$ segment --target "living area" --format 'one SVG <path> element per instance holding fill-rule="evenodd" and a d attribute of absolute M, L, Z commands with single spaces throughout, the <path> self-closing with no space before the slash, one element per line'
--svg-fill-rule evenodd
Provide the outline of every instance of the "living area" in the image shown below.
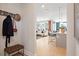
<path fill-rule="evenodd" d="M 66 9 L 66 4 L 38 4 L 36 5 L 40 7 L 38 8 L 37 9 L 37 13 L 38 17 L 37 15 L 36 29 L 36 40 L 37 38 L 36 42 L 37 44 L 36 55 L 56 55 L 54 56 L 58 55 L 62 55 L 60 56 L 65 55 L 66 55 L 66 41 L 67 37 L 66 39 L 67 29 L 67 25 L 66 12 L 67 12 Z"/>

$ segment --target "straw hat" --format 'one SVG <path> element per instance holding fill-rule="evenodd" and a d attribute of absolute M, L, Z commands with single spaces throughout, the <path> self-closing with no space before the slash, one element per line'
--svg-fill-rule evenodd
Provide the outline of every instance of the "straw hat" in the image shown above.
<path fill-rule="evenodd" d="M 20 21 L 21 20 L 21 16 L 19 14 L 15 14 L 14 18 L 16 21 Z"/>

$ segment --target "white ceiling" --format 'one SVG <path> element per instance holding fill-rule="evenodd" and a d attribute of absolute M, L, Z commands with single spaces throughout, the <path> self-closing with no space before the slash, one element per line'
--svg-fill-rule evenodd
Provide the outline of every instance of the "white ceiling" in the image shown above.
<path fill-rule="evenodd" d="M 66 11 L 67 7 L 66 8 L 67 4 L 65 3 L 46 3 L 48 4 L 44 3 L 46 4 L 36 4 L 36 8 L 37 16 L 37 21 L 48 20 L 53 19 L 51 20 L 58 21 L 59 21 L 59 18 L 63 19 L 62 20 L 62 21 L 66 21 L 66 13 L 67 9 Z M 46 7 L 43 8 L 40 6 L 44 5 Z M 60 17 L 59 14 L 59 7 L 60 9 Z"/>

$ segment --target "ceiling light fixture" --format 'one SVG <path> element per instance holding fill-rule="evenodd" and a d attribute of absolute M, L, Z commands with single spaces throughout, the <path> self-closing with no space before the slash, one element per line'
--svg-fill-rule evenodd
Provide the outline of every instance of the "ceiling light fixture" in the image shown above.
<path fill-rule="evenodd" d="M 42 8 L 46 7 L 44 6 L 46 5 L 41 5 Z"/>

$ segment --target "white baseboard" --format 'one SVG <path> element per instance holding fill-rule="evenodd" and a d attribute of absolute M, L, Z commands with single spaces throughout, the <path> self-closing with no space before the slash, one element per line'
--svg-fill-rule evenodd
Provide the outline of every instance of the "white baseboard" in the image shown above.
<path fill-rule="evenodd" d="M 25 56 L 34 56 L 34 54 L 32 52 L 28 51 L 25 50 L 24 53 Z"/>

